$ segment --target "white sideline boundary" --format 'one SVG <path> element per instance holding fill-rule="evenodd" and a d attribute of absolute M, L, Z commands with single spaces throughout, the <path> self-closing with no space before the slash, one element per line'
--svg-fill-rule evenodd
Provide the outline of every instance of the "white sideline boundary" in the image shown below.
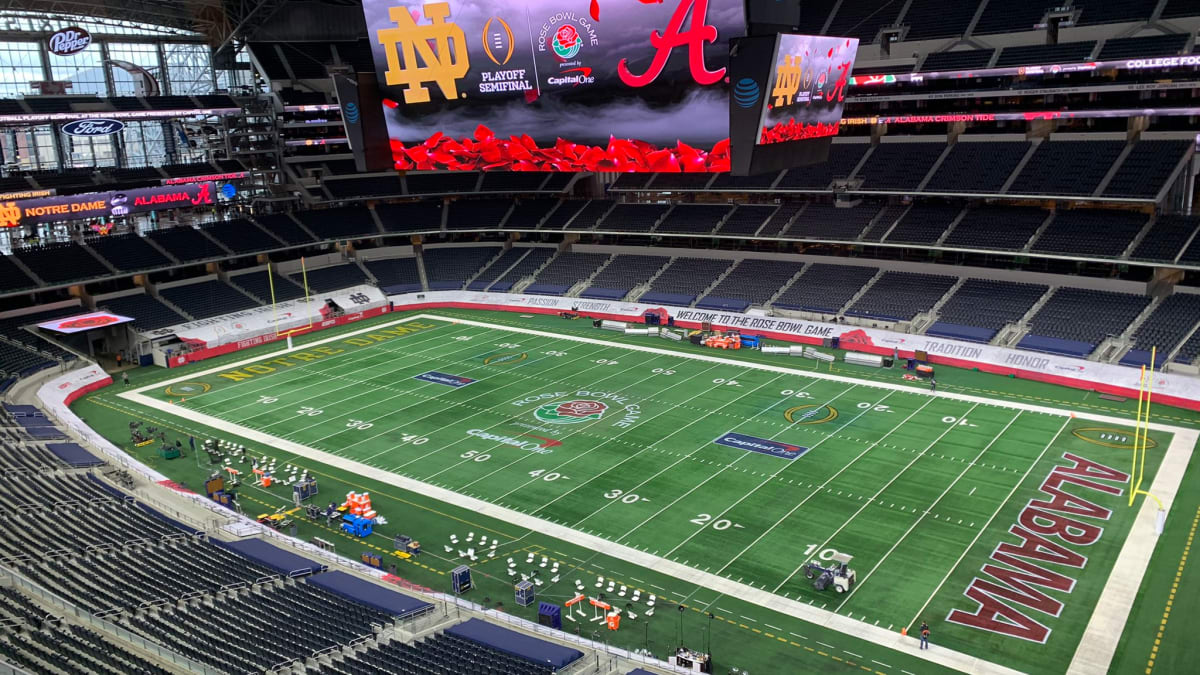
<path fill-rule="evenodd" d="M 806 621 L 959 671 L 987 675 L 1017 675 L 1017 670 L 949 649 L 914 650 L 916 639 L 783 597 L 549 521 L 370 466 L 146 396 L 143 392 L 289 354 L 289 349 L 281 350 L 147 385 L 116 396 L 160 412 L 233 433 L 344 470 L 473 511 L 675 576 L 679 579 Z M 1117 645 L 1113 637 L 1121 633 L 1146 571 L 1157 539 L 1154 533 L 1155 505 L 1144 499 L 1069 666 L 1068 675 L 1086 675 L 1106 673 Z M 784 374 L 1053 415 L 1070 415 L 1082 419 L 1127 427 L 1130 421 L 1120 418 L 948 392 L 929 392 L 892 383 L 866 382 L 849 377 L 634 344 L 617 343 L 596 339 L 423 313 L 308 343 L 296 349 L 302 350 L 413 321 L 425 319 L 604 346 Z M 1200 431 L 1152 422 L 1149 428 L 1174 434 L 1150 489 L 1170 511 Z"/>

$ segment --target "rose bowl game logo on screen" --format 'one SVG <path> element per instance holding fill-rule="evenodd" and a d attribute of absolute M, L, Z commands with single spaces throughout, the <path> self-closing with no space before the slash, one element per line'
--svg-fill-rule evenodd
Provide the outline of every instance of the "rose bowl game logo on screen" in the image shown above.
<path fill-rule="evenodd" d="M 574 26 L 568 25 L 564 25 L 558 29 L 555 35 L 553 43 L 553 48 L 556 55 L 563 59 L 569 59 L 578 54 L 582 46 L 582 40 Z"/>

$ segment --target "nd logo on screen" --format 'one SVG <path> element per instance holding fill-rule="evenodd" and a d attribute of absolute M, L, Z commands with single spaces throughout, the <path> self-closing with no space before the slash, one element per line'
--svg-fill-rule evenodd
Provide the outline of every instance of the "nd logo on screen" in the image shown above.
<path fill-rule="evenodd" d="M 415 16 L 405 7 L 392 7 L 388 9 L 389 18 L 398 27 L 377 30 L 377 37 L 386 54 L 387 66 L 384 79 L 389 86 L 405 85 L 404 98 L 406 104 L 423 103 L 430 101 L 429 90 L 423 85 L 427 82 L 436 83 L 447 100 L 458 98 L 457 81 L 465 75 L 469 68 L 469 59 L 463 30 L 452 22 L 447 22 L 450 11 L 448 2 L 437 2 L 423 5 L 424 16 L 432 23 L 418 26 Z"/>

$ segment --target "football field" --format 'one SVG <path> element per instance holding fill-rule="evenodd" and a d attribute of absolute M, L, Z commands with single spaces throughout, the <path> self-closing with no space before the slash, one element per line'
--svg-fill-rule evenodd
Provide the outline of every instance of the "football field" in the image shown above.
<path fill-rule="evenodd" d="M 209 424 L 216 439 L 249 430 L 371 469 L 452 492 L 764 592 L 894 632 L 925 620 L 936 623 L 940 645 L 1023 670 L 1061 673 L 1074 652 L 1134 518 L 1125 493 L 1133 428 L 1079 419 L 1060 411 L 872 383 L 824 374 L 817 362 L 781 356 L 777 362 L 747 362 L 718 351 L 689 349 L 658 337 L 616 341 L 601 330 L 586 338 L 422 314 L 139 389 L 121 396 Z M 803 568 L 811 560 L 830 562 L 837 553 L 851 554 L 858 580 L 848 592 L 816 591 Z M 1153 431 L 1144 482 L 1151 482 L 1172 434 Z M 1028 555 L 1006 558 L 1007 574 L 985 570 L 1005 542 Z M 979 619 L 981 601 L 1004 603 L 991 626 Z M 1076 522 L 1053 537 L 1055 513 L 1069 513 Z M 559 594 L 572 595 L 575 577 L 559 580 Z M 1001 589 L 979 585 L 983 577 L 1009 583 Z M 1042 512 L 1030 514 L 1034 500 L 1042 500 Z"/>

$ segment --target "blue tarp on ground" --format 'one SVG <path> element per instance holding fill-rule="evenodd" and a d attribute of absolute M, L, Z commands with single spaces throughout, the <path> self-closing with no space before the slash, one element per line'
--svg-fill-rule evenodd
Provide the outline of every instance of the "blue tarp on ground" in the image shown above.
<path fill-rule="evenodd" d="M 1096 345 L 1085 342 L 1030 334 L 1025 336 L 1018 344 L 1017 348 L 1076 357 L 1085 357 L 1095 349 Z"/>
<path fill-rule="evenodd" d="M 706 296 L 697 303 L 696 307 L 702 309 L 707 309 L 737 312 L 743 312 L 746 308 L 750 306 L 750 302 L 744 300 L 710 296 Z"/>
<path fill-rule="evenodd" d="M 925 334 L 936 336 L 975 342 L 988 343 L 997 332 L 993 329 L 938 321 L 927 330 Z"/>
<path fill-rule="evenodd" d="M 309 578 L 307 582 L 354 601 L 401 618 L 425 612 L 433 608 L 432 604 L 416 598 L 383 588 L 379 585 L 341 571 L 335 571 L 319 574 Z"/>
<path fill-rule="evenodd" d="M 542 283 L 534 283 L 524 289 L 524 293 L 542 295 L 565 295 L 571 286 Z"/>
<path fill-rule="evenodd" d="M 677 306 L 682 307 L 688 307 L 695 299 L 694 295 L 660 292 L 652 292 L 647 293 L 640 297 L 638 301 L 643 304 L 660 304 Z"/>
<path fill-rule="evenodd" d="M 53 426 L 26 426 L 25 431 L 33 438 L 39 440 L 54 440 L 67 438 L 65 434 L 57 428 Z"/>
<path fill-rule="evenodd" d="M 596 287 L 590 287 L 581 293 L 581 297 L 592 299 L 598 299 L 621 300 L 629 291 L 629 289 L 600 288 Z"/>
<path fill-rule="evenodd" d="M 35 406 L 31 405 L 4 403 L 4 409 L 15 416 L 32 416 L 45 417 L 44 413 Z"/>
<path fill-rule="evenodd" d="M 583 653 L 577 649 L 553 643 L 507 629 L 480 619 L 472 619 L 444 631 L 448 634 L 463 638 L 528 661 L 547 665 L 559 670 L 582 657 Z"/>
<path fill-rule="evenodd" d="M 466 290 L 473 291 L 483 291 L 487 289 L 491 282 L 489 281 L 481 281 L 477 280 L 469 283 Z"/>
<path fill-rule="evenodd" d="M 83 467 L 100 465 L 104 462 L 79 445 L 74 443 L 49 443 L 45 445 L 52 453 L 69 465 L 76 467 Z"/>
<path fill-rule="evenodd" d="M 399 284 L 386 286 L 382 289 L 385 294 L 389 295 L 419 292 L 423 290 L 421 284 L 417 283 L 411 284 Z"/>
<path fill-rule="evenodd" d="M 289 573 L 300 570 L 316 573 L 326 568 L 324 564 L 309 559 L 273 545 L 261 539 L 248 539 L 234 542 L 225 542 L 213 541 L 240 555 L 284 573 Z"/>

